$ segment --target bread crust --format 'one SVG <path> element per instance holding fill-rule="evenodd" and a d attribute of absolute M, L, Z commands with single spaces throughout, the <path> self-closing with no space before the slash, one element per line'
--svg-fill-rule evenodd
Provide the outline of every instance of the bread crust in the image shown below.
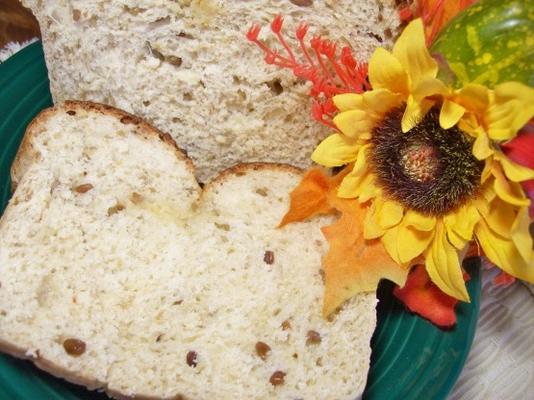
<path fill-rule="evenodd" d="M 23 349 L 13 345 L 10 343 L 0 339 L 0 352 L 5 353 L 17 358 L 31 361 L 37 367 L 43 371 L 52 375 L 57 378 L 63 379 L 74 384 L 84 386 L 90 391 L 101 390 L 105 392 L 111 397 L 120 400 L 187 400 L 182 395 L 178 395 L 166 398 L 162 398 L 149 396 L 139 395 L 127 396 L 120 392 L 109 389 L 106 383 L 96 380 L 87 379 L 81 375 L 74 374 L 67 370 L 51 362 L 47 359 L 38 355 L 37 357 L 30 355 Z"/>
<path fill-rule="evenodd" d="M 135 125 L 135 134 L 149 138 L 157 138 L 173 149 L 178 159 L 186 162 L 188 170 L 194 175 L 195 169 L 192 161 L 184 150 L 179 148 L 174 140 L 170 135 L 157 129 L 141 118 L 127 112 L 111 106 L 88 101 L 67 100 L 63 104 L 48 108 L 40 112 L 30 123 L 27 128 L 12 165 L 11 169 L 12 189 L 14 191 L 24 173 L 31 164 L 38 160 L 40 156 L 33 147 L 33 143 L 35 136 L 40 132 L 39 128 L 44 125 L 51 116 L 58 112 L 65 111 L 65 112 L 81 110 L 114 117 L 124 124 L 131 124 Z"/>
<path fill-rule="evenodd" d="M 0 352 L 5 353 L 17 358 L 31 361 L 40 369 L 58 378 L 64 379 L 72 383 L 84 386 L 90 390 L 105 389 L 105 384 L 97 380 L 93 380 L 87 379 L 80 375 L 73 374 L 67 370 L 58 366 L 44 358 L 38 355 L 37 357 L 30 355 L 23 349 L 13 345 L 10 343 L 0 339 Z"/>
<path fill-rule="evenodd" d="M 303 169 L 288 164 L 263 162 L 251 162 L 249 163 L 239 163 L 222 171 L 204 186 L 204 191 L 208 190 L 216 185 L 222 184 L 232 176 L 241 176 L 246 174 L 251 171 L 267 170 L 280 171 L 298 175 L 302 175 Z"/>

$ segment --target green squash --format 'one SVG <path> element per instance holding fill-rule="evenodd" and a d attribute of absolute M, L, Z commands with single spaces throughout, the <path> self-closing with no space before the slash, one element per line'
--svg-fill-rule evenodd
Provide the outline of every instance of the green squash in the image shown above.
<path fill-rule="evenodd" d="M 492 87 L 501 82 L 508 81 L 517 81 L 534 87 L 534 0 L 481 0 L 465 10 L 453 19 L 442 31 L 431 46 L 430 50 L 440 64 L 440 70 L 439 77 L 445 81 L 456 86 L 460 86 L 468 82 L 477 83 Z"/>

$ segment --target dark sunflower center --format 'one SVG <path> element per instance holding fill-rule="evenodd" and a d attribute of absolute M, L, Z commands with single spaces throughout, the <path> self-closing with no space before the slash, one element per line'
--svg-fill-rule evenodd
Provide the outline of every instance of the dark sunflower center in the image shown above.
<path fill-rule="evenodd" d="M 439 126 L 439 108 L 435 107 L 427 113 L 424 119 L 407 133 L 401 131 L 401 121 L 404 108 L 398 108 L 387 114 L 382 122 L 373 132 L 372 141 L 371 162 L 379 183 L 388 195 L 408 208 L 427 215 L 440 216 L 456 209 L 468 200 L 478 189 L 484 164 L 472 155 L 472 140 L 455 127 L 445 130 Z"/>
<path fill-rule="evenodd" d="M 439 170 L 439 154 L 437 149 L 430 144 L 422 143 L 414 143 L 401 150 L 401 154 L 400 161 L 406 175 L 407 175 L 412 179 L 419 182 L 427 182 L 436 178 L 437 173 Z"/>

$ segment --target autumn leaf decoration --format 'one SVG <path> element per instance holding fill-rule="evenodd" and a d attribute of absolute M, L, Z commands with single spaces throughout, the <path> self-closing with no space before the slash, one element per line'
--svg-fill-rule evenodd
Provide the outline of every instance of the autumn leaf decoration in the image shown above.
<path fill-rule="evenodd" d="M 300 183 L 290 194 L 290 207 L 280 224 L 280 227 L 293 222 L 302 221 L 313 216 L 323 214 L 340 213 L 340 218 L 333 224 L 321 229 L 329 245 L 329 250 L 322 262 L 325 275 L 325 290 L 323 308 L 323 314 L 326 318 L 337 309 L 347 300 L 359 293 L 376 290 L 379 282 L 383 277 L 403 286 L 406 280 L 408 270 L 398 265 L 388 254 L 379 240 L 364 240 L 362 229 L 366 206 L 362 205 L 357 201 L 338 198 L 337 191 L 339 184 L 347 173 L 347 168 L 334 176 L 328 176 L 322 169 L 316 168 L 310 170 L 305 174 Z"/>

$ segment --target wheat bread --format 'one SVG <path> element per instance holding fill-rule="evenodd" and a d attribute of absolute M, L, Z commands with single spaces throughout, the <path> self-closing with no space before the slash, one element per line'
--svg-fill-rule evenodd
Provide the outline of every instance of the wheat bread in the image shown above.
<path fill-rule="evenodd" d="M 276 225 L 287 208 L 289 192 L 298 182 L 301 171 L 289 166 L 269 164 L 240 165 L 226 171 L 201 189 L 195 180 L 192 164 L 169 137 L 133 116 L 110 107 L 84 102 L 68 102 L 41 113 L 29 126 L 11 172 L 16 190 L 0 222 L 0 346 L 5 352 L 32 360 L 37 366 L 56 375 L 121 398 L 196 399 L 281 399 L 354 400 L 364 391 L 370 355 L 369 343 L 375 324 L 375 294 L 362 294 L 350 300 L 330 322 L 321 317 L 323 289 L 321 259 L 328 247 L 319 229 L 333 220 L 327 216 L 277 229 Z M 282 384 L 274 386 L 271 382 L 276 371 L 284 372 Z"/>
<path fill-rule="evenodd" d="M 309 86 L 294 77 L 290 71 L 283 71 L 264 63 L 262 52 L 245 39 L 246 30 L 255 22 L 267 26 L 278 13 L 285 16 L 285 31 L 291 43 L 296 26 L 303 21 L 310 24 L 309 37 L 318 34 L 351 46 L 359 59 L 365 62 L 377 46 L 390 46 L 400 24 L 394 0 L 125 0 L 120 1 L 98 0 L 22 0 L 23 4 L 31 9 L 40 23 L 52 94 L 56 102 L 72 99 L 90 100 L 112 105 L 145 118 L 155 126 L 169 132 L 181 148 L 185 149 L 194 161 L 201 181 L 205 181 L 223 169 L 239 162 L 266 161 L 287 163 L 301 167 L 309 167 L 311 150 L 331 131 L 310 119 Z M 262 35 L 273 46 L 275 37 L 265 29 Z"/>

